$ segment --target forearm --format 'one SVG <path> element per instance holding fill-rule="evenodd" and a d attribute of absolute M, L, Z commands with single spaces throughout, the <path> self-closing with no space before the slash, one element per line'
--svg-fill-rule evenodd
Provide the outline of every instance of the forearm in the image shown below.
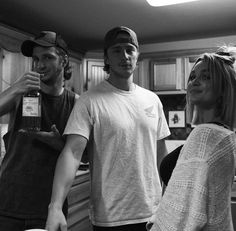
<path fill-rule="evenodd" d="M 17 100 L 19 100 L 22 95 L 14 87 L 10 87 L 4 91 L 0 94 L 0 116 L 1 116 L 11 111 L 11 110 L 14 106 L 16 104 Z"/>
<path fill-rule="evenodd" d="M 72 153 L 67 153 L 65 148 L 62 152 L 58 159 L 55 171 L 52 194 L 51 199 L 51 204 L 49 205 L 55 205 L 59 208 L 62 208 L 62 206 L 67 195 L 69 191 L 75 176 L 77 170 L 79 166 L 79 161 L 74 159 Z"/>
<path fill-rule="evenodd" d="M 75 135 L 71 135 L 67 137 L 67 140 L 65 146 L 62 151 L 58 159 L 55 171 L 53 186 L 51 200 L 51 206 L 56 204 L 57 208 L 61 208 L 66 197 L 69 191 L 80 163 L 82 155 L 87 143 L 87 140 L 83 137 Z"/>

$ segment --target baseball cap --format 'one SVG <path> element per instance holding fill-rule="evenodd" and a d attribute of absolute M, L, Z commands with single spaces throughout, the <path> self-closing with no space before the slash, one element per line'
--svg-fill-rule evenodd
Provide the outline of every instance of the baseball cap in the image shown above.
<path fill-rule="evenodd" d="M 67 45 L 60 35 L 54 32 L 50 31 L 41 31 L 39 35 L 37 36 L 32 40 L 27 40 L 22 43 L 21 47 L 21 51 L 23 55 L 28 57 L 32 57 L 33 49 L 37 45 L 45 47 L 58 47 L 62 49 L 67 53 Z"/>
<path fill-rule="evenodd" d="M 105 51 L 110 47 L 118 43 L 129 43 L 133 44 L 137 49 L 139 46 L 136 34 L 134 31 L 127 27 L 123 26 L 119 26 L 114 28 L 110 30 L 109 30 L 105 36 L 104 41 L 104 49 Z M 126 33 L 130 36 L 126 38 L 119 37 L 118 34 L 124 32 Z"/>

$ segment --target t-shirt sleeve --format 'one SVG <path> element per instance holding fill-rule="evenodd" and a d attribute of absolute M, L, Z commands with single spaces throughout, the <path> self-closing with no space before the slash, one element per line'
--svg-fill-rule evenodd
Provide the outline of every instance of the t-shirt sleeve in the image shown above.
<path fill-rule="evenodd" d="M 65 128 L 63 136 L 64 135 L 75 134 L 83 136 L 88 139 L 89 139 L 90 132 L 92 127 L 92 119 L 91 112 L 89 106 L 89 101 L 84 97 L 79 97 L 76 101 L 76 102 L 68 120 L 67 124 Z"/>
<path fill-rule="evenodd" d="M 158 130 L 157 139 L 157 140 L 161 140 L 161 139 L 165 138 L 170 135 L 170 132 L 166 119 L 163 109 L 163 108 L 162 104 L 158 97 L 158 110 L 157 108 L 159 117 L 158 126 L 157 132 Z"/>

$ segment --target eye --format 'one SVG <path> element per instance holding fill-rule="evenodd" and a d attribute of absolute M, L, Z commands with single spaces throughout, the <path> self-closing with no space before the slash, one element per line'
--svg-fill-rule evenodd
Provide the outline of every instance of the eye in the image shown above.
<path fill-rule="evenodd" d="M 193 73 L 191 73 L 189 77 L 188 81 L 193 81 L 196 77 L 197 76 Z"/>
<path fill-rule="evenodd" d="M 44 58 L 45 60 L 49 60 L 53 58 L 53 57 L 49 55 L 45 55 Z"/>
<path fill-rule="evenodd" d="M 126 52 L 129 54 L 133 54 L 136 50 L 132 47 L 128 47 L 127 49 L 126 47 Z"/>
<path fill-rule="evenodd" d="M 118 53 L 122 50 L 118 47 L 116 47 L 112 49 L 112 52 L 114 53 Z"/>
<path fill-rule="evenodd" d="M 205 73 L 201 75 L 201 79 L 204 81 L 209 81 L 211 78 L 209 74 Z"/>

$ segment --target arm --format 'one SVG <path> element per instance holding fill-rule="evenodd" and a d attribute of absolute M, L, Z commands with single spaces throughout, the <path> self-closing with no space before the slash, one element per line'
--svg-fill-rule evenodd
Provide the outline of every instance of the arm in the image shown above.
<path fill-rule="evenodd" d="M 68 193 L 74 179 L 77 169 L 78 169 L 83 152 L 87 144 L 87 139 L 82 136 L 76 135 L 68 135 L 66 143 L 58 159 L 55 172 L 52 192 L 51 201 L 49 208 L 47 221 L 46 226 L 47 231 L 56 231 L 60 227 L 62 231 L 66 230 L 66 221 L 64 216 L 62 210 L 63 203 Z"/>
<path fill-rule="evenodd" d="M 23 129 L 21 129 L 18 131 L 24 133 L 27 135 L 41 141 L 42 142 L 48 145 L 52 148 L 56 150 L 61 152 L 65 144 L 65 140 L 63 138 L 60 134 L 55 124 L 51 126 L 51 131 L 49 132 L 41 131 L 37 132 L 33 132 L 27 131 Z"/>
<path fill-rule="evenodd" d="M 15 82 L 8 88 L 0 94 L 0 116 L 1 116 L 11 111 L 19 98 L 20 97 L 25 93 L 32 90 L 39 90 L 40 88 L 40 74 L 39 74 L 35 72 L 27 72 L 20 78 Z"/>
<path fill-rule="evenodd" d="M 167 154 L 167 150 L 165 142 L 165 139 L 160 139 L 162 140 L 157 140 L 157 166 L 159 171 L 160 169 L 160 165 L 162 160 Z"/>
<path fill-rule="evenodd" d="M 202 230 L 207 220 L 208 192 L 209 183 L 208 179 L 210 172 L 211 172 L 207 161 L 203 158 L 206 148 L 199 149 L 198 135 L 193 137 L 189 136 L 190 140 L 185 144 L 185 148 L 183 149 L 172 174 L 164 194 L 159 203 L 156 211 L 151 219 L 151 223 L 154 223 L 150 231 L 175 230 L 185 230 L 187 226 L 189 230 Z"/>

